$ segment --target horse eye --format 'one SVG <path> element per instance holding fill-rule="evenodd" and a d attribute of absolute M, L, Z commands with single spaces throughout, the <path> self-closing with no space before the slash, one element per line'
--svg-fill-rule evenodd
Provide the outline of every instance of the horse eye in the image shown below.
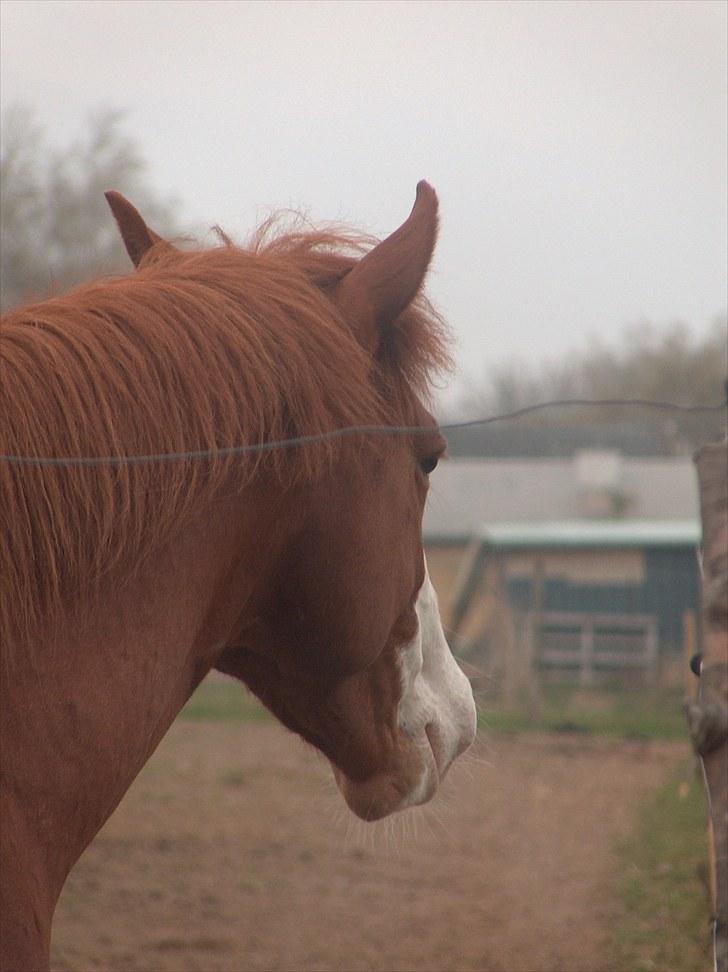
<path fill-rule="evenodd" d="M 425 475 L 429 475 L 438 465 L 438 456 L 432 455 L 433 456 L 426 457 L 420 460 L 420 468 Z"/>

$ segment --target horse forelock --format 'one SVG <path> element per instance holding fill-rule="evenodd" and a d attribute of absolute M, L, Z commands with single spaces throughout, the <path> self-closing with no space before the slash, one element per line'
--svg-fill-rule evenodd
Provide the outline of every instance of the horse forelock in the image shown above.
<path fill-rule="evenodd" d="M 424 393 L 433 371 L 448 364 L 443 322 L 422 297 L 417 299 L 385 333 L 376 367 L 337 313 L 328 293 L 371 243 L 363 237 L 328 230 L 273 234 L 266 224 L 243 250 L 223 238 L 223 246 L 195 253 L 163 252 L 131 276 L 91 282 L 57 298 L 17 309 L 3 317 L 0 355 L 4 454 L 31 456 L 85 456 L 144 455 L 217 449 L 315 434 L 350 425 L 401 423 L 410 396 Z M 330 439 L 300 448 L 194 462 L 77 466 L 31 466 L 0 463 L 0 503 L 8 526 L 0 551 L 4 603 L 0 631 L 3 645 L 24 642 L 39 625 L 84 597 L 105 574 L 135 565 L 166 540 L 192 510 L 212 497 L 234 468 L 241 487 L 263 473 L 283 485 L 316 477 L 352 443 Z M 367 442 L 367 449 L 387 449 L 388 437 L 379 435 Z"/>

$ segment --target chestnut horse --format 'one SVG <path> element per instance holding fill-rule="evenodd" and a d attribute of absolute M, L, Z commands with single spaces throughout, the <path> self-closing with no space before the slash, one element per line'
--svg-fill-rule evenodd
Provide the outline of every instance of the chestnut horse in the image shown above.
<path fill-rule="evenodd" d="M 448 650 L 423 553 L 420 527 L 430 474 L 446 445 L 422 402 L 431 372 L 447 363 L 443 324 L 420 293 L 437 235 L 437 197 L 424 181 L 406 223 L 379 245 L 338 232 L 258 232 L 244 249 L 226 239 L 208 251 L 182 252 L 150 230 L 136 210 L 118 193 L 106 194 L 136 273 L 82 285 L 70 293 L 12 311 L 2 322 L 3 459 L 0 463 L 0 503 L 7 521 L 0 549 L 4 601 L 2 613 L 2 969 L 47 969 L 52 914 L 68 872 L 120 800 L 202 678 L 214 667 L 239 679 L 287 726 L 325 754 L 347 804 L 358 816 L 370 821 L 430 799 L 451 763 L 475 737 L 475 709 L 469 685 Z M 336 432 L 353 426 L 419 427 L 407 433 Z"/>

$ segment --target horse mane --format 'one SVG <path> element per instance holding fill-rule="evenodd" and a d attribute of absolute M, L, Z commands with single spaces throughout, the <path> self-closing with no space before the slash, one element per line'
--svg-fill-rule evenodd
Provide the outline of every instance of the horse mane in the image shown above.
<path fill-rule="evenodd" d="M 374 366 L 329 297 L 332 289 L 374 241 L 345 231 L 294 228 L 280 233 L 275 221 L 267 221 L 241 249 L 220 232 L 220 246 L 190 253 L 156 246 L 134 274 L 89 282 L 63 295 L 19 308 L 3 316 L 0 350 L 3 454 L 26 456 L 130 456 L 210 450 L 317 434 L 353 424 L 402 424 L 414 392 L 425 396 L 432 374 L 448 365 L 446 333 L 441 319 L 424 298 L 418 298 L 390 327 Z M 7 524 L 0 548 L 3 589 L 0 635 L 3 644 L 19 643 L 90 594 L 111 571 L 131 570 L 173 535 L 191 512 L 211 498 L 234 469 L 241 488 L 258 476 L 271 476 L 284 486 L 318 477 L 352 442 L 332 439 L 298 448 L 197 461 L 57 466 L 0 464 L 0 504 Z M 385 450 L 388 436 L 369 436 L 365 448 Z"/>

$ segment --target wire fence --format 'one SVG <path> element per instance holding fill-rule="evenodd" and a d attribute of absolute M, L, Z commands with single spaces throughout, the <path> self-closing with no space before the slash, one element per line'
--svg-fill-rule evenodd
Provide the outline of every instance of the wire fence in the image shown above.
<path fill-rule="evenodd" d="M 69 466 L 125 465 L 196 461 L 211 461 L 223 458 L 264 453 L 279 449 L 288 449 L 356 435 L 408 435 L 431 434 L 436 430 L 443 432 L 485 426 L 519 418 L 551 408 L 576 407 L 609 408 L 616 406 L 682 413 L 717 413 L 728 406 L 728 401 L 710 405 L 700 404 L 683 404 L 666 401 L 635 398 L 626 399 L 611 398 L 607 399 L 563 399 L 537 403 L 500 414 L 468 420 L 441 424 L 437 426 L 397 426 L 359 425 L 337 428 L 321 433 L 265 442 L 240 445 L 213 449 L 138 455 L 85 456 L 50 456 L 0 455 L 0 461 L 7 464 L 23 466 Z"/>

